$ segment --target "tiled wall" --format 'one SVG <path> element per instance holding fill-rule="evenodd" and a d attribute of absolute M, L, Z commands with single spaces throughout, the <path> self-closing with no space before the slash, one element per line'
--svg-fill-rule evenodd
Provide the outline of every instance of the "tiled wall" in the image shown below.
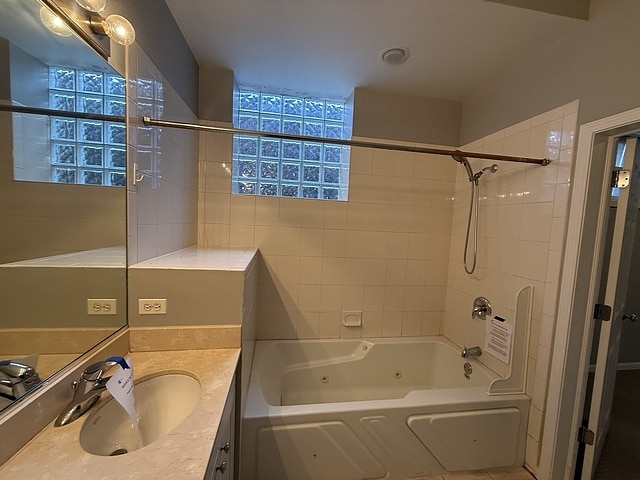
<path fill-rule="evenodd" d="M 480 220 L 477 270 L 471 277 L 464 272 L 462 261 L 469 203 L 470 184 L 462 169 L 457 172 L 444 330 L 445 335 L 459 345 L 484 345 L 485 321 L 470 318 L 474 297 L 485 296 L 492 302 L 494 313 L 499 312 L 508 319 L 513 317 L 514 297 L 522 286 L 532 284 L 535 290 L 529 356 L 527 392 L 532 398 L 527 441 L 527 464 L 533 468 L 537 467 L 547 388 L 551 350 L 556 320 L 556 306 L 564 240 L 577 118 L 578 102 L 573 102 L 464 146 L 464 150 L 552 159 L 549 166 L 520 165 L 500 162 L 498 173 L 487 173 L 480 179 Z M 499 373 L 507 373 L 506 366 L 486 353 L 481 359 Z M 493 162 L 470 160 L 475 171 Z"/>
<path fill-rule="evenodd" d="M 527 392 L 532 398 L 527 439 L 527 463 L 534 471 L 538 463 L 562 257 L 577 118 L 578 102 L 573 102 L 464 146 L 464 150 L 550 158 L 553 162 L 548 167 L 500 162 L 497 174 L 486 173 L 481 180 L 478 268 L 472 277 L 464 273 L 462 258 L 469 205 L 470 185 L 463 168 L 449 158 L 354 147 L 351 153 L 349 201 L 341 202 L 230 195 L 232 138 L 224 134 L 201 133 L 199 149 L 198 244 L 203 246 L 259 248 L 261 254 L 258 277 L 257 335 L 259 339 L 406 336 L 443 334 L 459 345 L 484 345 L 485 323 L 469 317 L 474 297 L 488 296 L 497 311 L 511 318 L 516 294 L 523 285 L 533 284 L 535 289 L 529 356 Z M 363 326 L 357 329 L 341 326 L 342 311 L 362 310 Z M 499 373 L 507 374 L 507 367 L 487 354 L 481 359 Z M 471 159 L 475 171 L 492 163 Z"/>
<path fill-rule="evenodd" d="M 197 120 L 195 116 L 160 73 L 140 47 L 136 44 L 128 49 L 127 69 L 130 83 L 128 90 L 128 114 L 129 118 L 128 159 L 129 168 L 128 205 L 128 265 L 196 244 L 197 238 L 197 135 L 191 131 L 144 126 L 140 120 L 142 116 L 192 122 Z M 134 163 L 138 164 L 138 176 L 145 175 L 135 187 L 131 185 Z"/>
<path fill-rule="evenodd" d="M 256 247 L 261 253 L 258 293 L 259 298 L 257 334 L 259 339 L 409 336 L 440 334 L 444 309 L 456 164 L 450 158 L 354 147 L 351 153 L 349 200 L 345 202 L 234 195 L 230 194 L 231 151 L 232 139 L 228 135 L 207 133 L 200 136 L 199 244 L 223 247 Z M 341 325 L 342 311 L 362 311 L 362 327 L 345 327 Z"/>

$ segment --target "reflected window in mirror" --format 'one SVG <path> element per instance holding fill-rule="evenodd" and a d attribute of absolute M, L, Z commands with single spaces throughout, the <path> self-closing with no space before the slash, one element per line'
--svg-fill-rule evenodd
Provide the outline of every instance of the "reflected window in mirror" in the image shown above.
<path fill-rule="evenodd" d="M 24 137 L 26 131 L 34 133 L 29 135 L 33 141 L 14 152 L 14 178 L 18 180 L 106 186 L 126 186 L 126 125 L 121 122 L 77 118 L 32 116 L 22 115 L 17 130 Z M 126 84 L 124 78 L 118 75 L 96 71 L 86 71 L 62 67 L 49 67 L 47 82 L 48 107 L 55 110 L 124 117 L 126 108 Z M 39 159 L 40 165 L 33 165 L 35 157 Z M 46 138 L 42 138 L 43 132 L 48 132 Z"/>
<path fill-rule="evenodd" d="M 0 361 L 6 361 L 0 372 L 4 387 L 0 391 L 0 409 L 13 404 L 13 400 L 48 378 L 126 324 L 126 188 L 113 188 L 124 177 L 126 152 L 124 120 L 127 84 L 119 73 L 76 35 L 62 37 L 55 35 L 40 22 L 41 3 L 34 0 L 3 0 L 0 21 L 0 95 L 3 105 L 17 108 L 0 112 L 0 220 L 4 228 L 0 241 Z M 74 183 L 52 183 L 52 171 L 56 163 L 74 170 Z M 116 308 L 103 315 L 94 315 L 92 299 L 108 299 Z M 57 124 L 60 130 L 52 129 L 53 119 L 68 119 L 72 122 Z M 96 175 L 81 176 L 80 171 L 96 171 Z M 29 374 L 28 366 L 36 371 L 37 377 Z"/>

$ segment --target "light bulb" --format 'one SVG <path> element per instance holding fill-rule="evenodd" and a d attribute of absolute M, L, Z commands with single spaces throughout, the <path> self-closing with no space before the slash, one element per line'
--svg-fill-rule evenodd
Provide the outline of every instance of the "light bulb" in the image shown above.
<path fill-rule="evenodd" d="M 106 6 L 106 0 L 76 0 L 76 3 L 85 9 L 92 12 L 101 12 Z"/>
<path fill-rule="evenodd" d="M 46 7 L 42 6 L 40 10 L 40 17 L 43 23 L 50 31 L 56 35 L 63 37 L 67 37 L 72 35 L 72 31 L 64 21 L 58 16 Z"/>
<path fill-rule="evenodd" d="M 109 15 L 103 22 L 104 27 L 106 34 L 116 42 L 122 45 L 131 45 L 135 40 L 135 30 L 131 23 L 125 18 L 119 15 Z"/>

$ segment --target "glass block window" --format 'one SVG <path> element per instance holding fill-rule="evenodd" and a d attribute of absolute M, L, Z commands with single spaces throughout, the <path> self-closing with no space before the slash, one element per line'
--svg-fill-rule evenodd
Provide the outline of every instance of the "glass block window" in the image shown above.
<path fill-rule="evenodd" d="M 52 117 L 50 121 L 51 159 L 51 181 L 55 183 L 70 183 L 111 186 L 126 186 L 126 128 L 124 123 L 57 117 Z M 124 78 L 116 75 L 99 72 L 84 71 L 67 68 L 49 67 L 49 108 L 58 110 L 119 116 L 125 116 L 126 100 L 126 86 Z"/>
<path fill-rule="evenodd" d="M 232 193 L 335 200 L 347 200 L 350 147 L 309 140 L 282 140 L 237 133 L 234 137 L 233 152 Z M 240 129 L 335 139 L 347 139 L 350 125 L 343 102 L 268 93 L 242 89 L 238 92 L 234 118 L 236 127 Z"/>

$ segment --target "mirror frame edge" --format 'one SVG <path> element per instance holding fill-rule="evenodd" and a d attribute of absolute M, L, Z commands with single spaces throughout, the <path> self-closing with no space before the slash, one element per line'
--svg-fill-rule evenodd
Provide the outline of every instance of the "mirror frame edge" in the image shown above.
<path fill-rule="evenodd" d="M 11 442 L 0 442 L 0 468 L 41 431 L 49 425 L 72 398 L 73 390 L 67 382 L 70 378 L 77 378 L 87 365 L 104 358 L 115 355 L 124 356 L 129 353 L 129 325 L 125 316 L 125 324 L 108 336 L 59 370 L 0 412 L 0 438 L 10 438 Z M 111 60 L 110 38 L 106 37 L 106 47 L 92 37 L 92 33 L 88 32 L 75 22 L 58 4 L 59 0 L 39 0 L 60 15 L 77 36 L 117 72 L 125 78 L 128 91 L 128 80 L 126 64 L 119 66 Z M 127 135 L 126 146 L 128 163 L 128 127 L 129 121 L 128 110 L 129 96 L 125 93 L 126 108 L 125 113 L 125 120 Z M 128 275 L 125 275 L 125 290 L 128 295 Z M 126 271 L 128 262 L 124 261 Z M 125 192 L 125 210 L 127 202 Z"/>
<path fill-rule="evenodd" d="M 125 325 L 104 340 L 44 381 L 29 394 L 22 397 L 4 410 L 0 419 L 0 436 L 11 441 L 0 442 L 0 467 L 41 431 L 51 423 L 73 396 L 73 390 L 68 382 L 70 378 L 77 378 L 87 365 L 113 355 L 124 356 L 129 352 L 129 325 Z"/>

